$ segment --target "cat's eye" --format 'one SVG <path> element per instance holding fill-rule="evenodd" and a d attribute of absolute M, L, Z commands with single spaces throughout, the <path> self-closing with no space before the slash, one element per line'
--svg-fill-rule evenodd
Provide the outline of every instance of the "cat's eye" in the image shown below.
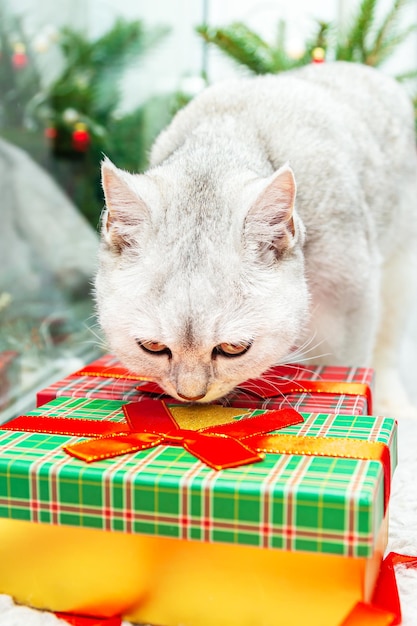
<path fill-rule="evenodd" d="M 146 352 L 155 355 L 168 355 L 170 359 L 172 356 L 171 350 L 164 344 L 156 341 L 151 341 L 137 340 L 138 345 Z"/>
<path fill-rule="evenodd" d="M 230 358 L 240 356 L 247 352 L 251 346 L 253 342 L 231 343 L 225 343 L 220 344 L 214 348 L 213 353 L 213 357 L 219 355 Z"/>

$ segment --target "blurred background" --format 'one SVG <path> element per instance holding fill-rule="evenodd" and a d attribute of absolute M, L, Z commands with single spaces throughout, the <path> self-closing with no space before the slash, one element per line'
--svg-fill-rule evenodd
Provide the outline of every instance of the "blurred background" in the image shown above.
<path fill-rule="evenodd" d="M 233 76 L 284 71 L 300 65 L 341 59 L 374 65 L 401 81 L 417 104 L 417 5 L 415 0 L 282 0 L 153 0 L 0 0 L 0 409 L 2 420 L 33 405 L 36 389 L 70 373 L 105 350 L 94 316 L 91 288 L 96 262 L 99 217 L 104 204 L 99 177 L 99 166 L 103 153 L 129 171 L 145 170 L 151 142 L 175 113 L 208 84 Z M 417 354 L 417 324 L 413 324 L 402 357 L 404 375 L 417 402 L 417 380 L 412 368 Z"/>

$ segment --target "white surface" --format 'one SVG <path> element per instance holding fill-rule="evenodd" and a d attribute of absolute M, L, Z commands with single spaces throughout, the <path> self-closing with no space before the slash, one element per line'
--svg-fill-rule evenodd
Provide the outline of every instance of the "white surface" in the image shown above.
<path fill-rule="evenodd" d="M 399 463 L 395 473 L 392 487 L 390 525 L 390 535 L 388 549 L 402 554 L 417 555 L 417 486 L 416 482 L 417 472 L 417 422 L 413 420 L 399 421 Z M 417 571 L 400 566 L 396 568 L 398 586 L 400 595 L 403 617 L 403 626 L 417 626 Z"/>

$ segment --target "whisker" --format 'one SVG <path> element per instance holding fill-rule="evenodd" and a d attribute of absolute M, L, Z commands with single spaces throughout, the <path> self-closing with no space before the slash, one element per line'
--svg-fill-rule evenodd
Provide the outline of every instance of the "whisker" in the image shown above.
<path fill-rule="evenodd" d="M 304 343 L 299 346 L 285 357 L 286 360 L 292 360 L 295 358 L 303 357 L 317 348 L 324 343 L 324 340 L 319 341 L 315 342 L 317 334 L 316 331 L 310 338 L 306 339 Z"/>
<path fill-rule="evenodd" d="M 254 389 L 248 390 L 239 386 L 234 389 L 239 391 L 240 397 L 246 398 L 249 400 L 255 396 L 262 400 L 266 402 L 270 398 L 266 398 L 259 391 L 259 393 Z M 281 390 L 277 388 L 276 390 L 277 392 L 276 396 L 281 397 L 282 401 L 280 407 L 284 404 L 288 404 L 288 407 L 292 407 L 288 400 L 287 396 Z M 228 394 L 231 395 L 233 394 Z M 227 395 L 226 398 L 227 400 Z"/>
<path fill-rule="evenodd" d="M 316 332 L 310 337 L 304 343 L 288 354 L 276 364 L 279 365 L 285 365 L 289 366 L 292 363 L 303 364 L 309 361 L 313 361 L 325 357 L 329 357 L 331 354 L 327 352 L 317 353 L 317 351 L 314 355 L 308 356 L 312 351 L 316 351 L 324 342 L 326 340 L 315 341 L 317 334 Z"/>
<path fill-rule="evenodd" d="M 295 361 L 293 362 L 300 364 L 302 364 L 307 361 L 312 361 L 317 360 L 317 359 L 331 356 L 331 353 L 327 352 L 328 353 L 324 352 L 323 353 L 314 355 L 315 356 L 307 357 L 300 357 Z M 280 365 L 286 365 L 290 366 L 292 362 L 286 361 L 282 361 L 284 362 L 277 364 Z"/>

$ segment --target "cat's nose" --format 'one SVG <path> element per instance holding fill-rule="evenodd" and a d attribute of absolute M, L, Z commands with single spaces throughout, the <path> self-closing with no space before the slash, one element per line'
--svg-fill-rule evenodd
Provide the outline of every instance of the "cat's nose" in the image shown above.
<path fill-rule="evenodd" d="M 182 399 L 186 401 L 194 402 L 199 400 L 203 398 L 206 394 L 205 393 L 201 395 L 195 396 L 187 396 L 182 394 L 177 391 L 177 395 Z"/>

